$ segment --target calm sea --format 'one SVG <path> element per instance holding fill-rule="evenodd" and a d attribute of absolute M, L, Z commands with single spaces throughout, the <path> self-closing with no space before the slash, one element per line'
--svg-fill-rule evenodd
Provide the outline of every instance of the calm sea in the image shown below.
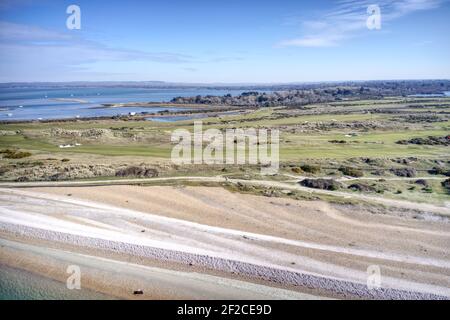
<path fill-rule="evenodd" d="M 446 91 L 440 94 L 422 94 L 408 95 L 411 97 L 450 97 L 450 91 Z"/>
<path fill-rule="evenodd" d="M 121 108 L 99 109 L 93 108 L 105 103 L 148 102 L 158 102 L 169 101 L 173 98 L 179 96 L 214 95 L 223 95 L 227 94 L 238 95 L 246 90 L 228 90 L 200 88 L 194 89 L 124 88 L 84 87 L 82 88 L 0 88 L 0 120 L 26 120 L 49 119 L 59 119 L 80 117 L 109 116 L 128 114 L 130 112 L 144 112 L 155 113 L 162 110 L 175 110 L 176 108 L 159 107 L 151 108 Z M 61 101 L 57 99 L 69 99 L 72 101 Z M 73 100 L 83 100 L 83 103 L 79 102 Z"/>
<path fill-rule="evenodd" d="M 0 300 L 104 300 L 113 299 L 100 293 L 85 289 L 77 290 L 69 290 L 64 283 L 59 282 L 33 273 L 0 265 Z"/>

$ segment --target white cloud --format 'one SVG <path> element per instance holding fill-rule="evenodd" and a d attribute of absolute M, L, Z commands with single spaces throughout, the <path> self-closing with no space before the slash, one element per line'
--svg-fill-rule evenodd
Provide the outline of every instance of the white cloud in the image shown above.
<path fill-rule="evenodd" d="M 100 61 L 126 61 L 130 60 L 149 61 L 164 63 L 184 63 L 193 61 L 192 56 L 177 53 L 167 52 L 151 52 L 113 47 L 108 46 L 99 42 L 87 40 L 69 33 L 59 32 L 38 27 L 7 22 L 0 21 L 0 58 L 10 57 L 17 60 L 17 57 L 22 57 L 25 61 L 27 56 L 44 59 L 52 56 L 56 65 L 60 61 L 67 65 L 75 65 Z"/>
<path fill-rule="evenodd" d="M 321 37 L 307 36 L 305 37 L 296 39 L 286 40 L 279 43 L 279 46 L 283 47 L 290 46 L 311 47 L 328 47 L 335 46 L 337 45 L 337 41 L 331 37 Z"/>
<path fill-rule="evenodd" d="M 57 32 L 33 26 L 26 25 L 0 21 L 0 41 L 25 41 L 29 40 L 36 41 L 47 41 L 70 40 L 74 38 L 70 35 Z"/>
<path fill-rule="evenodd" d="M 280 41 L 277 46 L 285 47 L 289 46 L 308 47 L 327 47 L 339 45 L 342 41 L 356 36 L 366 29 L 367 9 L 369 5 L 375 4 L 379 6 L 381 10 L 381 18 L 383 23 L 394 20 L 417 11 L 428 10 L 437 8 L 446 0 L 346 0 L 339 0 L 333 9 L 323 13 L 315 19 L 302 22 L 303 35 L 297 38 Z"/>
<path fill-rule="evenodd" d="M 56 31 L 34 26 L 0 21 L 0 77 L 2 81 L 11 81 L 7 79 L 22 79 L 47 77 L 60 78 L 63 73 L 67 78 L 73 75 L 78 77 L 83 74 L 101 75 L 95 71 L 98 66 L 114 66 L 114 68 L 127 65 L 131 68 L 136 68 L 140 72 L 144 70 L 151 70 L 158 64 L 180 66 L 181 70 L 192 72 L 197 69 L 191 67 L 191 64 L 212 63 L 216 64 L 230 62 L 241 61 L 243 58 L 232 56 L 216 56 L 200 59 L 191 55 L 174 52 L 160 51 L 150 51 L 107 45 L 101 42 L 84 39 L 81 33 L 70 31 Z M 139 69 L 136 65 L 145 66 Z"/>

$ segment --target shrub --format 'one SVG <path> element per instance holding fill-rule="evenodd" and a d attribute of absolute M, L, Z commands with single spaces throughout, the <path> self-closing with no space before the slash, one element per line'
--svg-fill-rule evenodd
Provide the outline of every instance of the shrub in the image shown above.
<path fill-rule="evenodd" d="M 337 190 L 341 187 L 340 183 L 335 181 L 331 179 L 305 179 L 299 182 L 303 186 L 311 188 L 327 190 L 331 190 L 332 191 Z"/>
<path fill-rule="evenodd" d="M 444 169 L 446 168 L 439 167 L 435 167 L 429 170 L 428 169 L 428 173 L 434 175 L 441 175 L 450 176 L 450 170 Z"/>
<path fill-rule="evenodd" d="M 24 152 L 7 149 L 5 151 L 4 149 L 1 153 L 5 154 L 4 157 L 4 158 L 9 159 L 20 159 L 24 158 L 29 157 L 32 155 L 30 152 Z"/>
<path fill-rule="evenodd" d="M 295 167 L 291 169 L 291 171 L 297 174 L 298 174 L 302 173 L 302 169 L 298 167 Z"/>
<path fill-rule="evenodd" d="M 321 169 L 320 166 L 312 165 L 305 164 L 300 167 L 304 172 L 311 173 L 316 173 L 320 172 Z"/>
<path fill-rule="evenodd" d="M 40 161 L 35 161 L 28 163 L 29 165 L 34 166 L 43 166 L 44 164 L 44 162 Z"/>
<path fill-rule="evenodd" d="M 4 166 L 0 167 L 0 175 L 4 175 L 6 173 L 11 171 L 12 169 L 13 171 L 13 167 L 11 166 Z"/>
<path fill-rule="evenodd" d="M 136 166 L 132 166 L 128 167 L 117 170 L 115 175 L 118 177 L 134 176 L 137 177 L 154 177 L 158 176 L 158 171 L 155 169 Z"/>
<path fill-rule="evenodd" d="M 416 175 L 417 174 L 415 169 L 413 168 L 398 168 L 394 169 L 389 170 L 394 174 L 400 177 L 415 177 Z"/>
<path fill-rule="evenodd" d="M 354 183 L 349 186 L 348 189 L 350 189 L 354 191 L 367 192 L 374 192 L 376 189 L 372 186 L 366 185 L 368 184 L 358 183 Z"/>
<path fill-rule="evenodd" d="M 360 177 L 364 176 L 364 174 L 362 170 L 356 168 L 348 167 L 343 167 L 339 168 L 340 173 L 341 172 L 345 175 L 355 177 Z"/>
<path fill-rule="evenodd" d="M 450 178 L 442 182 L 441 183 L 442 186 L 449 191 L 450 191 Z"/>
<path fill-rule="evenodd" d="M 428 182 L 424 179 L 419 179 L 415 181 L 415 184 L 421 185 L 425 187 L 429 186 L 428 185 Z"/>

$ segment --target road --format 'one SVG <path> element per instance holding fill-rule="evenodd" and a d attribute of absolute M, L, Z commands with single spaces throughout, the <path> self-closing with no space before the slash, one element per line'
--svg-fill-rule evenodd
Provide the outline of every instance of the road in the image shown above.
<path fill-rule="evenodd" d="M 404 200 L 391 199 L 383 197 L 338 191 L 333 191 L 309 188 L 302 186 L 295 182 L 283 182 L 268 180 L 258 180 L 236 179 L 219 176 L 181 176 L 179 177 L 163 177 L 139 179 L 102 180 L 90 181 L 49 181 L 27 182 L 4 182 L 0 183 L 0 188 L 18 188 L 41 187 L 55 187 L 88 186 L 122 185 L 141 184 L 158 182 L 177 181 L 193 181 L 200 182 L 227 183 L 250 185 L 275 188 L 285 190 L 295 190 L 308 193 L 334 196 L 349 199 L 359 200 L 374 203 L 401 208 L 423 211 L 450 217 L 450 202 L 446 202 L 445 207 L 427 203 L 422 203 Z M 411 179 L 409 178 L 397 178 L 400 179 Z"/>

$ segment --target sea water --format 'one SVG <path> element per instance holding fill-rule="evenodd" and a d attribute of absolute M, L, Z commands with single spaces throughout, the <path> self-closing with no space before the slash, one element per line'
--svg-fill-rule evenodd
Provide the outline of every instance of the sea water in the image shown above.
<path fill-rule="evenodd" d="M 237 95 L 241 94 L 244 90 L 228 90 L 224 89 L 192 88 L 126 88 L 120 87 L 116 88 L 106 87 L 55 88 L 46 87 L 32 88 L 14 88 L 0 87 L 0 121 L 51 119 L 65 119 L 69 118 L 125 115 L 131 112 L 142 113 L 140 112 L 156 113 L 163 110 L 175 111 L 179 109 L 166 107 L 154 107 L 150 108 L 134 107 L 98 108 L 103 104 L 108 104 L 134 102 L 167 102 L 176 97 L 181 96 L 214 95 L 224 95 L 228 94 Z"/>
<path fill-rule="evenodd" d="M 98 300 L 113 299 L 106 295 L 86 289 L 75 290 L 69 290 L 64 283 L 29 272 L 22 270 L 0 265 L 0 300 Z"/>

